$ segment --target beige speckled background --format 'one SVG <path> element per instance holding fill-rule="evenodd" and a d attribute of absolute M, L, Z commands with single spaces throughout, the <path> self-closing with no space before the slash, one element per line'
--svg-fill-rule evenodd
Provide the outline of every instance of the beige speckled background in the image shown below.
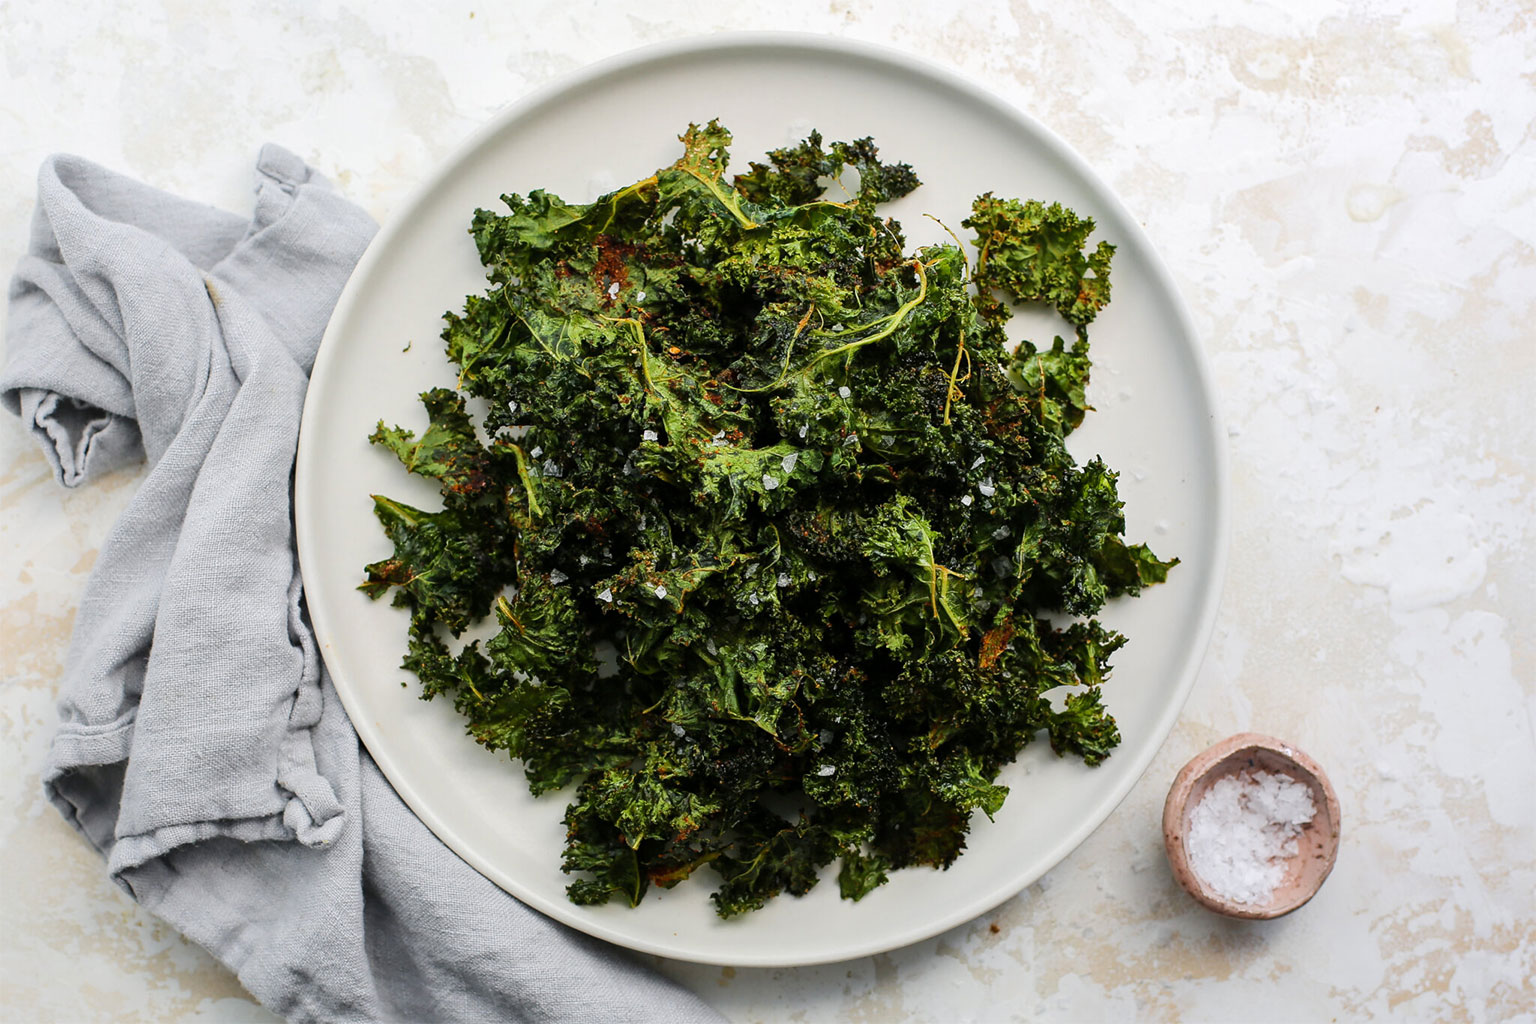
<path fill-rule="evenodd" d="M 1099 831 L 1037 885 L 977 922 L 895 953 L 816 969 L 764 971 L 661 965 L 736 1021 L 1531 1019 L 1536 996 L 1536 360 L 1536 11 L 1529 2 L 1040 2 L 942 4 L 704 1 L 371 4 L 0 0 L 0 267 L 24 248 L 35 168 L 48 151 L 70 150 L 227 209 L 248 210 L 252 155 L 269 138 L 299 151 L 381 219 L 453 144 L 502 104 L 559 73 L 644 42 L 724 29 L 796 27 L 891 43 L 960 69 L 1029 109 L 1077 147 L 1143 219 L 1191 304 L 1216 373 L 1230 435 L 1234 493 L 1231 567 L 1215 639 L 1184 717 L 1139 787 Z M 14 419 L 1 417 L 0 446 L 0 1018 L 21 1021 L 270 1021 L 212 960 L 134 906 L 39 795 L 37 777 L 74 606 L 101 539 L 138 480 L 130 471 L 76 493 L 60 489 Z M 1345 810 L 1344 844 L 1334 876 L 1310 906 L 1278 923 L 1235 923 L 1205 914 L 1173 885 L 1162 857 L 1157 815 L 1173 772 L 1208 742 L 1249 727 L 1291 738 L 1329 768 Z"/>

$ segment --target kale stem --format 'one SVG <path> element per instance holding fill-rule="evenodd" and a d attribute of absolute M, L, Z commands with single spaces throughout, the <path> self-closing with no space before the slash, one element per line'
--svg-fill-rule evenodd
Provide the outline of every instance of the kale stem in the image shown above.
<path fill-rule="evenodd" d="M 883 339 L 893 333 L 913 310 L 925 300 L 927 293 L 927 279 L 924 264 L 914 259 L 912 265 L 916 271 L 919 282 L 919 293 L 888 318 L 891 322 L 882 330 L 871 336 L 819 353 L 807 368 L 813 368 L 826 359 L 847 352 L 851 352 Z"/>
<path fill-rule="evenodd" d="M 540 517 L 544 514 L 537 502 L 528 469 L 526 458 L 524 453 L 519 445 L 512 442 L 511 446 L 516 462 L 518 475 L 523 485 L 528 502 L 531 517 Z"/>
<path fill-rule="evenodd" d="M 952 370 L 949 378 L 942 422 L 947 426 L 950 422 L 950 413 L 952 401 L 957 389 L 957 381 L 962 357 L 965 353 L 965 337 L 964 322 L 959 325 L 959 342 Z"/>

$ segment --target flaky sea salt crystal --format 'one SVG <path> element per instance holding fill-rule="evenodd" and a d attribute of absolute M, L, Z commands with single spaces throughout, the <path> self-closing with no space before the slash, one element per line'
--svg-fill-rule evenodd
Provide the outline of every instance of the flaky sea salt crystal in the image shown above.
<path fill-rule="evenodd" d="M 748 599 L 750 604 L 757 607 L 760 603 L 760 599 L 757 594 L 754 593 L 749 595 Z"/>
<path fill-rule="evenodd" d="M 1268 904 L 1286 875 L 1286 861 L 1299 851 L 1298 835 L 1317 813 L 1310 787 L 1284 773 L 1264 771 L 1243 771 L 1217 779 L 1191 810 L 1185 846 L 1191 869 L 1209 889 L 1234 902 L 1250 905 Z"/>
<path fill-rule="evenodd" d="M 839 396 L 847 400 L 851 395 L 851 389 L 845 385 L 839 387 L 838 390 Z"/>
<path fill-rule="evenodd" d="M 809 424 L 802 424 L 798 432 L 799 439 L 804 439 L 807 435 L 809 427 Z"/>
<path fill-rule="evenodd" d="M 975 470 L 984 464 L 985 460 L 984 456 L 978 456 L 973 462 L 970 467 L 971 470 Z"/>
<path fill-rule="evenodd" d="M 620 284 L 616 281 L 611 283 L 607 291 L 610 298 L 613 298 L 617 296 L 620 290 Z"/>
<path fill-rule="evenodd" d="M 666 597 L 668 592 L 666 587 L 663 585 L 657 585 L 654 592 L 657 598 L 662 599 Z"/>
<path fill-rule="evenodd" d="M 598 600 L 608 603 L 613 603 L 614 597 L 611 588 L 606 588 L 597 595 Z"/>
<path fill-rule="evenodd" d="M 706 640 L 706 649 L 711 656 L 718 656 L 718 649 L 716 643 L 711 637 Z"/>
<path fill-rule="evenodd" d="M 1011 535 L 1011 530 L 1008 526 L 1004 525 L 995 530 L 992 535 L 994 539 L 1000 540 L 1005 539 Z"/>
<path fill-rule="evenodd" d="M 991 477 L 987 477 L 978 484 L 978 490 L 981 495 L 985 497 L 990 497 L 994 495 L 996 490 L 995 485 Z"/>
<path fill-rule="evenodd" d="M 658 440 L 659 435 L 655 430 L 647 429 L 642 431 L 641 437 L 643 441 L 648 441 L 653 442 Z"/>
<path fill-rule="evenodd" d="M 786 573 L 780 573 L 777 578 L 776 582 L 778 587 L 783 588 L 788 587 L 791 582 L 790 576 Z"/>
<path fill-rule="evenodd" d="M 567 581 L 569 577 L 565 573 L 558 569 L 553 569 L 550 573 L 550 583 L 557 585 L 562 584 Z"/>
<path fill-rule="evenodd" d="M 542 467 L 544 476 L 557 478 L 562 475 L 562 471 L 559 465 L 552 459 L 548 459 Z"/>
<path fill-rule="evenodd" d="M 766 473 L 762 475 L 762 483 L 765 490 L 771 490 L 775 489 L 779 486 L 779 482 L 778 478 Z"/>
<path fill-rule="evenodd" d="M 973 503 L 974 499 L 971 495 L 967 494 L 962 496 L 961 501 L 962 505 L 969 507 Z"/>
<path fill-rule="evenodd" d="M 674 736 L 681 738 L 685 735 L 685 729 L 679 724 L 673 723 L 671 728 Z"/>
<path fill-rule="evenodd" d="M 823 765 L 818 768 L 816 774 L 821 777 L 829 777 L 836 773 L 836 767 L 832 765 Z"/>
<path fill-rule="evenodd" d="M 635 299 L 637 302 L 641 302 L 645 300 L 646 296 L 646 292 L 643 290 L 636 292 Z"/>
<path fill-rule="evenodd" d="M 535 446 L 529 453 L 529 457 L 533 459 L 537 459 L 543 456 L 543 450 L 541 446 Z"/>
<path fill-rule="evenodd" d="M 799 456 L 799 452 L 793 452 L 783 457 L 781 463 L 781 467 L 786 474 L 792 473 L 797 463 Z"/>

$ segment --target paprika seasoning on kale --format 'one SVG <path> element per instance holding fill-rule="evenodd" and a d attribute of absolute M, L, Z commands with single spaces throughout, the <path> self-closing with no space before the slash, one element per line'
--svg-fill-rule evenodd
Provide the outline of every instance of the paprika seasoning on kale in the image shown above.
<path fill-rule="evenodd" d="M 1126 542 L 1115 474 L 1097 459 L 1077 466 L 1063 439 L 1083 419 L 1089 366 L 1086 328 L 1109 299 L 1110 244 L 1083 251 L 1094 223 L 1058 206 L 980 196 L 964 225 L 977 233 L 975 268 L 956 244 L 906 251 L 900 227 L 878 209 L 920 185 L 909 165 L 882 163 L 870 138 L 824 147 L 819 134 L 727 178 L 727 130 L 690 125 L 677 163 L 585 206 L 540 191 L 503 197 L 510 213 L 475 212 L 471 229 L 491 284 L 446 321 L 447 356 L 460 368 L 459 388 L 423 394 L 431 425 L 420 435 L 381 424 L 372 439 L 442 487 L 443 509 L 429 512 L 376 496 L 376 512 L 396 551 L 367 569 L 366 593 L 394 595 L 412 613 L 406 667 L 420 678 L 425 697 L 450 696 L 476 741 L 520 759 L 534 794 L 574 785 L 563 865 L 575 903 L 639 902 L 650 885 L 670 887 L 707 867 L 720 916 L 744 914 L 784 891 L 803 895 L 834 860 L 843 897 L 861 899 L 898 867 L 948 867 L 963 850 L 974 811 L 996 815 L 1008 794 L 997 773 L 1042 732 L 1055 750 L 1098 764 L 1120 740 L 1099 690 L 1122 638 L 1092 618 L 1107 599 L 1163 580 L 1172 562 Z M 1007 345 L 1003 296 L 1052 305 L 1077 329 L 1072 343 Z M 448 640 L 493 612 L 500 630 L 455 652 Z M 466 409 L 465 395 L 487 401 L 483 444 Z M 1066 629 L 1051 626 L 1047 612 L 1079 617 Z M 1075 687 L 1058 710 L 1044 694 Z"/>

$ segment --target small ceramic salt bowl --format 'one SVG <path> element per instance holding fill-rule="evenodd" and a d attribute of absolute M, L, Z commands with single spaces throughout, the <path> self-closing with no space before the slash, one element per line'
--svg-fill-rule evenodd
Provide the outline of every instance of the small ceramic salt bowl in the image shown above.
<path fill-rule="evenodd" d="M 1254 733 L 1240 733 L 1214 745 L 1192 759 L 1175 778 L 1165 803 L 1163 826 L 1168 859 L 1175 878 L 1201 905 L 1227 916 L 1248 919 L 1273 919 L 1294 911 L 1313 897 L 1335 865 L 1340 833 L 1340 811 L 1336 793 L 1319 765 L 1289 742 Z M 1267 901 L 1246 903 L 1230 899 L 1203 882 L 1190 863 L 1186 848 L 1192 810 L 1218 780 L 1244 771 L 1281 773 L 1309 787 L 1315 812 L 1296 837 L 1297 852 L 1286 859 L 1282 878 Z"/>

